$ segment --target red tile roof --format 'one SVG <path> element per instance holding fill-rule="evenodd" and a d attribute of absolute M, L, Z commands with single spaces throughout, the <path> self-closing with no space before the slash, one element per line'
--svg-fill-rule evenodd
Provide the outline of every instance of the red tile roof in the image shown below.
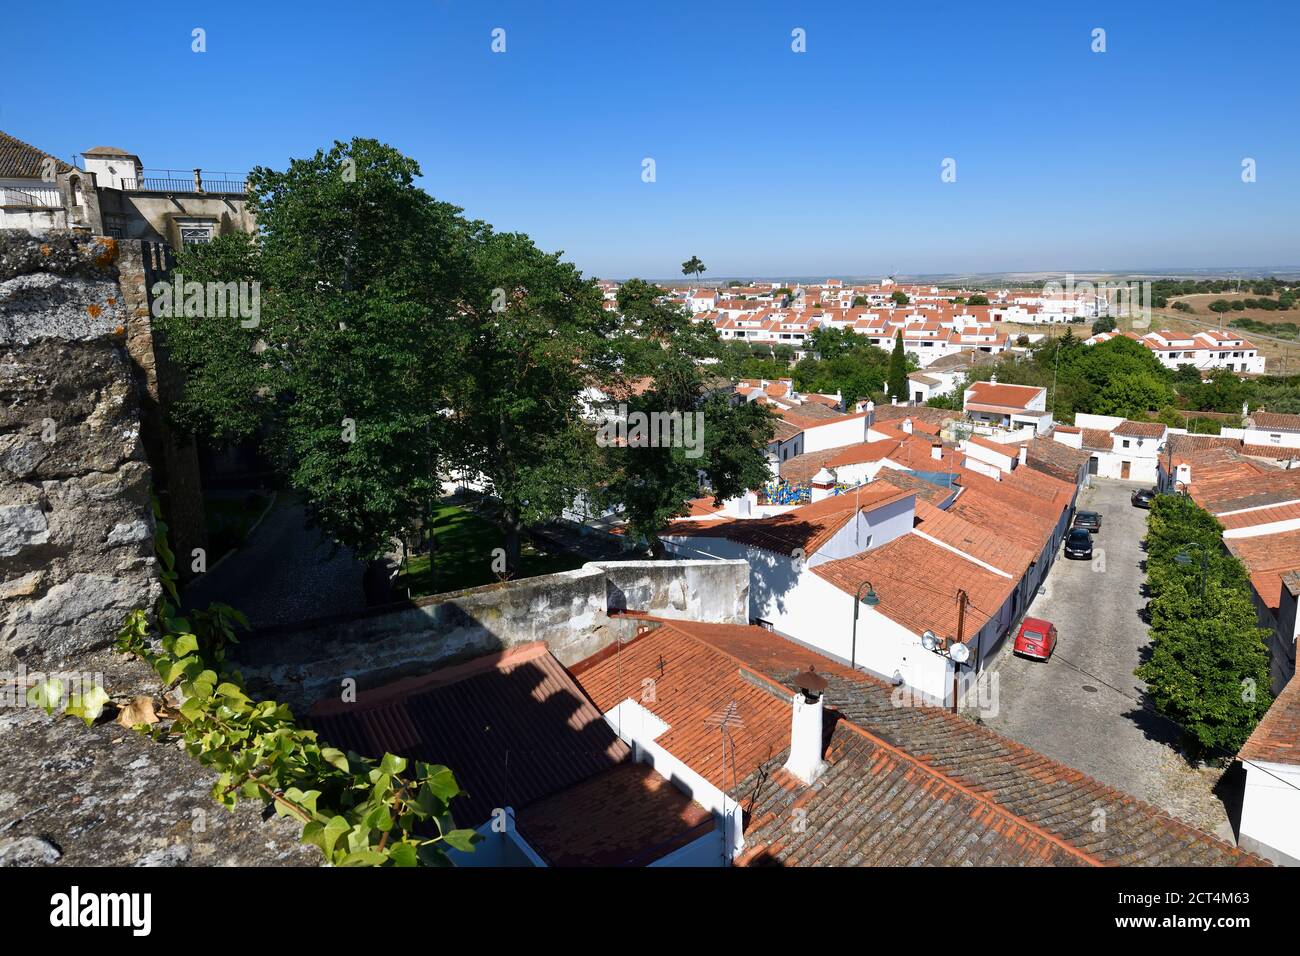
<path fill-rule="evenodd" d="M 714 816 L 646 763 L 628 761 L 527 807 L 517 815 L 518 832 L 551 866 L 643 866 L 713 830 Z"/>
<path fill-rule="evenodd" d="M 1083 434 L 1082 447 L 1100 450 L 1113 450 L 1114 442 L 1111 433 L 1105 430 L 1085 427 L 1081 430 Z"/>
<path fill-rule="evenodd" d="M 1231 553 L 1241 560 L 1250 573 L 1252 583 L 1266 605 L 1275 612 L 1280 606 L 1282 579 L 1286 573 L 1300 569 L 1300 530 L 1289 531 L 1252 537 L 1225 539 L 1225 543 Z"/>
<path fill-rule="evenodd" d="M 1259 411 L 1250 413 L 1249 418 L 1257 429 L 1275 431 L 1300 431 L 1300 415 Z"/>
<path fill-rule="evenodd" d="M 812 568 L 813 572 L 849 595 L 854 594 L 863 581 L 869 580 L 881 599 L 875 610 L 918 635 L 929 629 L 942 636 L 956 636 L 958 620 L 958 589 L 964 589 L 969 599 L 965 611 L 963 639 L 970 639 L 995 615 L 1019 582 L 1019 577 L 1006 577 L 988 570 L 971 560 L 915 534 L 906 534 L 875 549 L 852 557 L 826 562 Z"/>
<path fill-rule="evenodd" d="M 1127 437 L 1162 438 L 1168 428 L 1164 424 L 1156 422 L 1142 422 L 1126 420 L 1112 430 L 1112 434 Z"/>
<path fill-rule="evenodd" d="M 848 446 L 842 449 L 835 455 L 829 458 L 826 463 L 827 467 L 834 468 L 842 466 L 875 462 L 880 461 L 899 449 L 902 441 L 895 439 L 884 439 L 871 442 L 865 442 Z"/>
<path fill-rule="evenodd" d="M 332 699 L 315 705 L 309 717 L 323 741 L 374 759 L 386 752 L 450 767 L 465 794 L 455 799 L 453 809 L 460 825 L 476 826 L 489 819 L 495 807 L 522 807 L 611 768 L 629 758 L 630 751 L 541 641 L 371 690 L 360 690 L 356 704 Z"/>
<path fill-rule="evenodd" d="M 1006 384 L 995 384 L 987 382 L 975 382 L 970 389 L 970 394 L 967 404 L 974 403 L 988 406 L 1025 411 L 1029 404 L 1046 391 L 1040 387 Z"/>
<path fill-rule="evenodd" d="M 673 522 L 662 533 L 667 536 L 697 536 L 718 537 L 789 556 L 798 548 L 807 556 L 811 556 L 860 511 L 869 511 L 912 496 L 912 492 L 904 491 L 884 481 L 876 481 L 839 495 L 835 495 L 772 517 L 762 518 L 734 519 L 721 522 Z"/>
<path fill-rule="evenodd" d="M 572 674 L 603 713 L 612 710 L 630 697 L 667 724 L 669 729 L 655 739 L 657 743 L 723 790 L 728 790 L 774 755 L 789 747 L 791 720 L 790 704 L 767 679 L 754 674 L 732 655 L 700 642 L 693 636 L 709 632 L 709 625 L 682 622 L 662 621 L 629 643 L 618 645 L 572 667 Z M 726 741 L 719 727 L 724 717 L 728 717 Z"/>
<path fill-rule="evenodd" d="M 982 850 L 961 854 L 958 843 L 997 844 L 983 863 L 1074 862 L 1113 865 L 1267 865 L 1263 862 L 1144 803 L 948 710 L 924 706 L 897 706 L 893 687 L 761 628 L 672 621 L 673 626 L 790 689 L 794 675 L 811 667 L 828 680 L 827 706 L 841 716 L 830 738 L 830 768 L 813 788 L 799 786 L 779 769 L 788 755 L 779 751 L 737 789 L 747 814 L 745 862 L 803 865 L 829 861 L 849 865 L 977 862 Z M 803 833 L 795 834 L 788 823 L 792 809 L 805 809 Z M 947 827 L 934 828 L 926 811 L 947 821 Z M 1099 807 L 1106 812 L 1106 828 L 1095 827 Z M 948 826 L 966 839 L 944 840 Z M 960 811 L 954 818 L 946 813 L 955 803 Z M 970 819 L 982 825 L 968 831 Z"/>
<path fill-rule="evenodd" d="M 927 535 L 1018 578 L 1022 577 L 1030 564 L 1038 556 L 1034 552 L 997 533 L 995 529 L 975 525 L 956 514 L 941 510 L 924 501 L 918 501 L 916 512 L 918 520 L 915 530 Z"/>
<path fill-rule="evenodd" d="M 1266 714 L 1241 749 L 1239 756 L 1241 760 L 1300 765 L 1300 681 L 1293 677 L 1276 698 Z"/>

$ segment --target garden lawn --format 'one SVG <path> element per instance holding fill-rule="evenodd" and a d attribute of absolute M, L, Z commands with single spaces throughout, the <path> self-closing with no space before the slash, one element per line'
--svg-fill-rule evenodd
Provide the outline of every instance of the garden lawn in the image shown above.
<path fill-rule="evenodd" d="M 503 546 L 503 536 L 495 525 L 474 513 L 453 505 L 442 505 L 433 513 L 432 528 L 435 539 L 436 569 L 431 575 L 429 555 L 421 554 L 409 559 L 394 583 L 394 595 L 399 597 L 417 597 L 460 590 L 497 582 L 498 578 L 493 569 L 493 550 Z M 582 566 L 584 559 L 578 556 L 546 553 L 538 550 L 525 539 L 521 551 L 519 577 L 530 577 L 574 569 Z"/>

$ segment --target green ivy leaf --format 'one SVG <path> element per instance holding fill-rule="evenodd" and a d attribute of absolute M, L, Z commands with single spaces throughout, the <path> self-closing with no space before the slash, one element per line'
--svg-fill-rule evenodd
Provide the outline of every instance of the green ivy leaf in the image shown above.
<path fill-rule="evenodd" d="M 177 636 L 172 652 L 177 658 L 182 658 L 194 653 L 198 650 L 198 639 L 193 633 L 182 633 Z"/>
<path fill-rule="evenodd" d="M 53 715 L 63 699 L 65 691 L 65 686 L 62 681 L 56 678 L 51 677 L 29 688 L 27 696 L 28 703 L 39 707 L 45 711 L 47 715 Z"/>
<path fill-rule="evenodd" d="M 415 867 L 419 865 L 418 850 L 413 844 L 402 842 L 390 847 L 388 853 L 389 862 L 396 867 Z"/>
<path fill-rule="evenodd" d="M 350 768 L 347 758 L 342 751 L 335 748 L 322 748 L 320 752 L 321 758 L 331 765 L 344 772 L 348 772 Z"/>
<path fill-rule="evenodd" d="M 381 761 L 380 768 L 383 772 L 394 776 L 402 774 L 407 769 L 407 759 L 389 753 L 385 753 Z"/>
<path fill-rule="evenodd" d="M 444 836 L 445 842 L 455 849 L 465 852 L 473 852 L 475 844 L 482 841 L 483 837 L 473 830 L 465 829 L 448 831 Z"/>
<path fill-rule="evenodd" d="M 339 861 L 336 865 L 347 867 L 358 866 L 379 866 L 388 861 L 388 854 L 374 849 L 366 849 L 349 853 Z"/>
<path fill-rule="evenodd" d="M 433 793 L 445 802 L 450 800 L 461 792 L 451 771 L 446 766 L 436 765 L 431 767 L 425 781 Z"/>
<path fill-rule="evenodd" d="M 332 857 L 335 845 L 339 839 L 352 830 L 351 824 L 342 816 L 333 816 L 324 826 L 320 835 L 320 846 L 328 858 Z"/>
<path fill-rule="evenodd" d="M 84 693 L 73 697 L 65 709 L 67 715 L 80 718 L 88 727 L 92 724 L 101 716 L 106 705 L 109 701 L 109 694 L 100 686 L 94 685 Z"/>

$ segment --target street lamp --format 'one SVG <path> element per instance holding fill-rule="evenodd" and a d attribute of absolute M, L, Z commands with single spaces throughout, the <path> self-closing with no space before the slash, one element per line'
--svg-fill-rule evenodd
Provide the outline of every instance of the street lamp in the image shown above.
<path fill-rule="evenodd" d="M 1193 559 L 1187 551 L 1192 548 L 1199 549 L 1201 557 L 1200 563 L 1201 567 L 1199 597 L 1204 599 L 1206 579 L 1208 574 L 1208 561 L 1209 555 L 1208 548 L 1200 542 L 1192 542 L 1183 545 L 1179 552 L 1174 559 L 1177 564 L 1185 567 L 1193 565 Z"/>
<path fill-rule="evenodd" d="M 858 587 L 855 594 L 852 633 L 851 656 L 851 667 L 856 668 L 856 632 L 860 606 L 862 602 L 871 607 L 877 606 L 881 601 L 870 581 L 863 581 Z M 866 591 L 864 596 L 864 587 Z"/>

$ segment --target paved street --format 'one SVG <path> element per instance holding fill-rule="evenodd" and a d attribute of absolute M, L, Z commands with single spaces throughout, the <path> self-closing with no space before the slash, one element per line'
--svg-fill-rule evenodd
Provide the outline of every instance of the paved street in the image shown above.
<path fill-rule="evenodd" d="M 1144 686 L 1132 673 L 1149 638 L 1139 612 L 1145 606 L 1142 540 L 1147 512 L 1131 506 L 1128 495 L 1142 484 L 1093 478 L 1094 485 L 1080 493 L 1077 507 L 1102 513 L 1102 528 L 1094 537 L 1093 562 L 1058 559 L 1048 576 L 1046 593 L 1035 597 L 1028 614 L 1055 622 L 1061 639 L 1051 662 L 1039 663 L 1012 655 L 1009 640 L 997 660 L 999 714 L 984 721 L 996 730 L 1228 839 L 1232 839 L 1225 804 L 1214 794 L 1221 770 L 1191 770 L 1174 749 L 1178 731 L 1161 718 L 1140 706 Z"/>

